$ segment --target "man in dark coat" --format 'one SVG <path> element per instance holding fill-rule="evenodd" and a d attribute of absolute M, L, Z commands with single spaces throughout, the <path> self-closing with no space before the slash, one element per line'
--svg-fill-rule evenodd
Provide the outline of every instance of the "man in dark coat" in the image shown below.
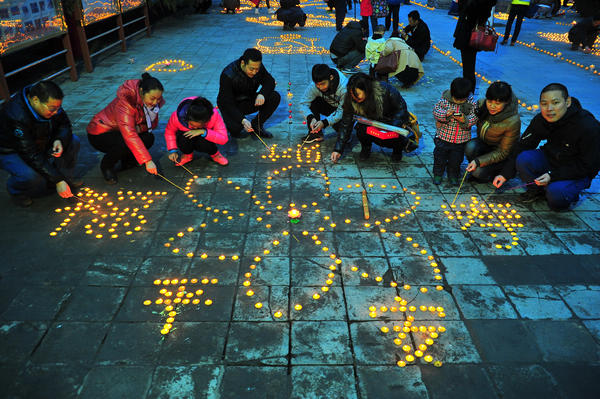
<path fill-rule="evenodd" d="M 350 72 L 365 56 L 365 51 L 366 41 L 363 40 L 362 29 L 360 23 L 356 21 L 351 21 L 339 32 L 336 35 L 331 43 L 330 50 L 332 60 L 342 72 Z"/>
<path fill-rule="evenodd" d="M 461 51 L 461 58 L 463 66 L 463 77 L 469 79 L 472 83 L 474 90 L 476 85 L 475 74 L 475 69 L 477 50 L 469 45 L 471 34 L 476 25 L 484 25 L 491 14 L 491 10 L 496 4 L 497 0 L 460 0 L 458 3 L 459 10 L 459 15 L 454 34 L 455 40 L 453 46 Z"/>
<path fill-rule="evenodd" d="M 535 201 L 539 198 L 545 196 L 549 207 L 554 210 L 563 210 L 579 199 L 579 194 L 583 189 L 588 188 L 600 169 L 600 124 L 590 112 L 582 108 L 578 100 L 569 96 L 567 89 L 563 84 L 553 83 L 543 88 L 540 98 L 540 114 L 535 116 L 519 140 L 514 153 L 507 162 L 500 175 L 496 176 L 493 183 L 496 187 L 502 186 L 506 180 L 514 177 L 516 168 L 523 183 L 536 183 L 529 186 L 526 192 L 521 195 L 521 200 L 526 203 Z M 542 148 L 536 149 L 540 142 L 546 140 Z"/>
<path fill-rule="evenodd" d="M 17 93 L 0 108 L 0 167 L 10 174 L 7 184 L 7 189 L 15 204 L 25 207 L 31 205 L 33 197 L 37 197 L 47 193 L 49 188 L 54 187 L 59 195 L 64 198 L 72 197 L 71 189 L 73 173 L 80 144 L 79 139 L 73 135 L 69 118 L 61 107 L 64 95 L 59 86 L 50 81 L 42 81 Z"/>
<path fill-rule="evenodd" d="M 217 103 L 228 131 L 235 137 L 240 137 L 242 129 L 249 133 L 253 133 L 262 137 L 271 138 L 272 134 L 264 129 L 264 124 L 280 104 L 281 96 L 275 89 L 275 80 L 262 64 L 262 54 L 258 49 L 250 48 L 243 53 L 242 57 L 226 66 L 221 73 L 219 91 L 217 99 Z M 258 115 L 251 122 L 244 116 L 258 111 Z"/>
<path fill-rule="evenodd" d="M 299 0 L 281 0 L 280 3 L 281 7 L 276 11 L 277 20 L 278 20 L 284 23 L 283 28 L 285 30 L 293 30 L 296 24 L 302 27 L 304 26 L 307 18 L 306 14 L 303 11 L 299 6 Z"/>
<path fill-rule="evenodd" d="M 430 48 L 430 43 L 431 41 L 429 28 L 425 22 L 421 20 L 419 12 L 417 10 L 413 10 L 408 15 L 409 24 L 402 30 L 402 36 L 406 43 L 413 48 L 421 61 L 423 61 L 425 55 Z"/>
<path fill-rule="evenodd" d="M 591 49 L 600 31 L 600 13 L 591 18 L 586 18 L 577 23 L 568 31 L 568 38 L 572 45 L 571 50 L 577 50 L 582 46 L 585 53 L 591 53 Z"/>

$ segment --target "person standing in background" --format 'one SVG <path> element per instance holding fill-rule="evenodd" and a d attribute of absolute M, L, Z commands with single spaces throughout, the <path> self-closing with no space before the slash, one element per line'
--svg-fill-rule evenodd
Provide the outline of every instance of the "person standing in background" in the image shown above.
<path fill-rule="evenodd" d="M 510 45 L 514 46 L 520 32 L 521 26 L 525 15 L 528 9 L 530 4 L 530 0 L 512 0 L 512 1 L 504 35 L 504 38 L 501 44 L 504 45 L 508 42 L 513 22 L 516 16 L 516 21 L 514 33 L 513 33 Z"/>

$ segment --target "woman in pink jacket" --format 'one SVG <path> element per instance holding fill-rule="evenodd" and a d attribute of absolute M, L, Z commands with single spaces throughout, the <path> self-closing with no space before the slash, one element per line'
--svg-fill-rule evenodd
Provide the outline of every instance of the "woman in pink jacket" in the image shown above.
<path fill-rule="evenodd" d="M 192 160 L 194 151 L 209 153 L 213 161 L 223 166 L 228 165 L 228 160 L 218 151 L 217 144 L 221 145 L 226 143 L 228 139 L 226 127 L 217 109 L 204 97 L 190 97 L 183 100 L 178 106 L 177 110 L 172 113 L 165 130 L 165 138 L 170 160 L 178 165 L 184 165 Z M 182 152 L 183 156 L 179 159 L 178 149 Z"/>

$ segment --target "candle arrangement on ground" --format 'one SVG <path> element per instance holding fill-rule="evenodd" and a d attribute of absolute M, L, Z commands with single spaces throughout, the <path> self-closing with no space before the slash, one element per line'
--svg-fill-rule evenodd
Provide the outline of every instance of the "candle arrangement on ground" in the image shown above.
<path fill-rule="evenodd" d="M 329 50 L 321 46 L 314 45 L 321 39 L 317 38 L 306 38 L 299 34 L 283 34 L 277 37 L 266 37 L 258 39 L 255 47 L 264 54 L 309 54 L 314 55 L 329 54 Z"/>
<path fill-rule="evenodd" d="M 143 226 L 148 221 L 141 211 L 149 209 L 156 199 L 164 198 L 168 192 L 149 191 L 145 193 L 129 191 L 116 191 L 117 198 L 112 200 L 108 198 L 108 193 L 99 193 L 87 187 L 82 189 L 81 193 L 77 194 L 75 200 L 80 200 L 73 205 L 56 209 L 55 213 L 60 214 L 65 213 L 67 217 L 48 235 L 55 238 L 62 232 L 68 232 L 69 225 L 84 218 L 89 217 L 84 226 L 85 234 L 100 239 L 105 238 L 116 239 L 124 231 L 125 236 L 130 236 L 135 232 L 141 231 Z M 78 216 L 83 212 L 86 216 Z"/>
<path fill-rule="evenodd" d="M 175 59 L 167 59 L 160 61 L 156 62 L 146 67 L 145 71 L 150 72 L 178 72 L 188 70 L 193 68 L 194 66 L 190 64 L 183 60 Z"/>

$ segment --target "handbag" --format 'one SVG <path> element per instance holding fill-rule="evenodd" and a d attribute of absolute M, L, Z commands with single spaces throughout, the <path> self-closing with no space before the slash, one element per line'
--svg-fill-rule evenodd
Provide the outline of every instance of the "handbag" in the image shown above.
<path fill-rule="evenodd" d="M 396 71 L 399 61 L 401 51 L 397 50 L 387 55 L 380 57 L 377 63 L 374 68 L 377 73 L 384 74 L 388 74 Z"/>
<path fill-rule="evenodd" d="M 498 35 L 492 27 L 488 24 L 482 26 L 476 25 L 472 32 L 470 37 L 469 46 L 479 51 L 495 51 L 498 39 Z"/>

